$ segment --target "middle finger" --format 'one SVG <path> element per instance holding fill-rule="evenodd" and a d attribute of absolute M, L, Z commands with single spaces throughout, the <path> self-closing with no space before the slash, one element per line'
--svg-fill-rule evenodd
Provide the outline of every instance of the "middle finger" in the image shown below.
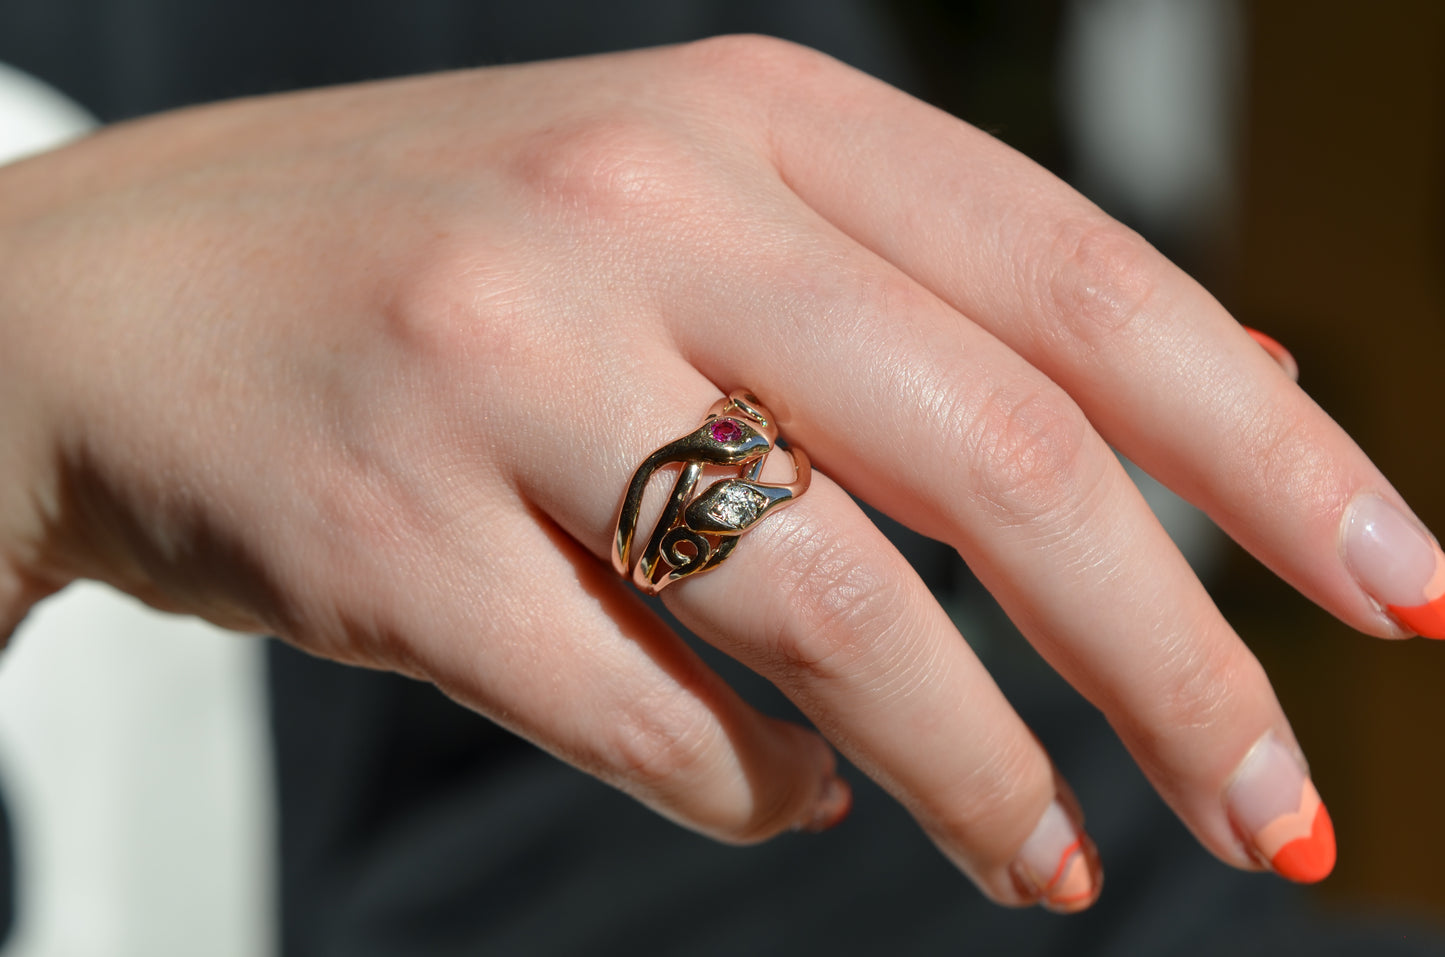
<path fill-rule="evenodd" d="M 714 382 L 748 384 L 779 412 L 786 431 L 807 448 L 819 467 L 853 492 L 925 534 L 951 542 L 1049 662 L 1108 716 L 1151 780 L 1206 846 L 1235 866 L 1251 867 L 1262 858 L 1296 879 L 1319 879 L 1334 846 L 1287 722 L 1261 667 L 1218 611 L 1111 451 L 1068 395 L 1020 356 L 908 277 L 803 209 L 798 210 L 787 242 L 755 237 L 754 247 L 770 251 L 766 261 L 735 251 L 748 289 L 688 288 L 679 300 L 697 304 L 675 327 L 684 353 Z M 1307 815 L 1302 839 L 1319 854 L 1308 869 L 1282 863 L 1270 822 Z M 739 335 L 717 335 L 716 325 L 736 327 Z M 710 326 L 708 315 L 729 317 Z"/>
<path fill-rule="evenodd" d="M 671 585 L 662 594 L 669 607 L 694 631 L 777 684 L 851 759 L 903 801 L 944 851 L 990 895 L 1001 902 L 1022 903 L 1037 899 L 1056 910 L 1078 910 L 1091 902 L 1100 887 L 1097 866 L 1077 815 L 1060 792 L 1047 756 L 914 572 L 843 490 L 816 473 L 807 493 L 747 533 L 734 556 L 712 572 Z M 630 426 L 616 433 L 634 463 L 668 438 L 691 432 L 698 420 L 683 409 L 706 410 L 718 392 L 710 382 L 680 365 L 672 373 L 659 370 L 655 381 L 668 385 L 654 397 L 637 400 L 616 418 Z M 611 538 L 594 517 L 613 513 L 615 495 L 626 482 L 625 470 L 608 463 L 615 480 L 578 486 L 549 471 L 528 475 L 522 483 L 526 493 L 599 554 L 607 554 Z M 653 524 L 645 519 L 639 526 L 637 552 Z M 786 482 L 790 476 L 764 473 L 763 482 Z M 559 421 L 538 434 L 566 434 Z"/>

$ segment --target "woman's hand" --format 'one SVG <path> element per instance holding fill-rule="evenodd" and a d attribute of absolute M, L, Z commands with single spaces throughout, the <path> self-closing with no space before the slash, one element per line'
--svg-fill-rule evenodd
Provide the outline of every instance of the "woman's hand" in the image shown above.
<path fill-rule="evenodd" d="M 784 689 L 832 742 L 903 801 L 942 849 L 995 900 L 1077 910 L 1093 900 L 1100 878 L 1078 816 L 1044 753 L 910 568 L 849 498 L 848 491 L 958 550 L 1048 660 L 1108 715 L 1155 785 L 1207 847 L 1228 863 L 1317 880 L 1333 862 L 1333 841 L 1286 721 L 1258 664 L 1222 618 L 1117 463 L 1111 444 L 1191 500 L 1302 592 L 1362 631 L 1388 636 L 1441 627 L 1445 559 L 1364 455 L 1201 288 L 1063 184 L 986 135 L 824 57 L 776 41 L 735 37 L 678 48 L 431 77 L 226 104 L 119 126 L 72 147 L 0 171 L 0 632 L 41 596 L 80 576 L 104 579 L 159 606 L 282 637 L 323 657 L 414 675 L 690 827 L 733 842 L 835 823 L 849 802 L 822 737 L 755 714 L 653 617 L 607 565 L 617 505 L 634 467 L 734 387 L 753 390 L 818 468 L 808 495 L 751 531 L 726 565 L 663 593 L 683 622 Z"/>

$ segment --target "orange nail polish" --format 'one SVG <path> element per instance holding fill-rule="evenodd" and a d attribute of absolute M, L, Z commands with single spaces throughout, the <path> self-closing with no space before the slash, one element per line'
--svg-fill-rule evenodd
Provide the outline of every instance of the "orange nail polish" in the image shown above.
<path fill-rule="evenodd" d="M 1336 847 L 1332 821 L 1313 784 L 1307 780 L 1301 794 L 1301 805 L 1294 813 L 1277 818 L 1257 838 L 1261 851 L 1267 855 L 1272 868 L 1281 875 L 1293 881 L 1304 883 L 1316 883 L 1330 874 L 1336 860 Z"/>
<path fill-rule="evenodd" d="M 1387 605 L 1387 609 L 1398 621 L 1417 634 L 1436 639 L 1445 638 L 1445 595 L 1428 604 L 1410 607 Z"/>
<path fill-rule="evenodd" d="M 1292 380 L 1299 382 L 1299 366 L 1293 355 L 1276 340 L 1269 336 L 1259 331 L 1249 327 L 1244 327 L 1245 331 L 1257 342 L 1286 373 Z"/>
<path fill-rule="evenodd" d="M 1386 605 L 1387 610 L 1401 623 L 1419 635 L 1439 639 L 1445 638 L 1445 556 L 1436 545 L 1434 551 L 1435 567 L 1430 580 L 1422 590 L 1427 601 L 1423 604 L 1407 606 L 1397 605 Z"/>
<path fill-rule="evenodd" d="M 1097 897 L 1103 881 L 1096 852 L 1087 835 L 1056 799 L 1046 811 L 1021 850 L 1015 868 L 1015 875 L 1022 887 L 1044 907 L 1058 913 L 1073 913 L 1086 909 Z"/>
<path fill-rule="evenodd" d="M 851 810 L 853 798 L 851 788 L 840 778 L 835 775 L 830 775 L 825 782 L 810 818 L 800 829 L 809 833 L 819 833 L 829 830 L 842 822 Z"/>
<path fill-rule="evenodd" d="M 1342 551 L 1345 562 L 1363 589 L 1378 602 L 1404 627 L 1424 637 L 1445 639 L 1445 552 L 1417 521 L 1379 495 L 1366 493 L 1355 500 L 1346 512 L 1342 534 Z"/>
<path fill-rule="evenodd" d="M 1336 845 L 1332 821 L 1314 785 L 1294 753 L 1270 732 L 1251 749 L 1232 780 L 1225 794 L 1225 807 L 1234 825 L 1259 860 L 1281 876 L 1299 883 L 1317 883 L 1332 871 L 1336 858 Z"/>

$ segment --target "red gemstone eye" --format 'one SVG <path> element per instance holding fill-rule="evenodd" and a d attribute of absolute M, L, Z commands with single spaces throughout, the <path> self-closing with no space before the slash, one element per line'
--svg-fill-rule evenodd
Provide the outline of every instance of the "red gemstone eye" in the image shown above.
<path fill-rule="evenodd" d="M 734 419 L 722 418 L 713 422 L 710 427 L 710 434 L 715 441 L 725 444 L 735 442 L 741 439 L 744 433 L 740 425 Z"/>

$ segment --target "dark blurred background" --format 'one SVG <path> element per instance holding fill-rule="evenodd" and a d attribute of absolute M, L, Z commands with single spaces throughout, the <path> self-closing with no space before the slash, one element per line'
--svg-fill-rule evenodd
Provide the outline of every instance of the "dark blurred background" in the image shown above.
<path fill-rule="evenodd" d="M 1445 349 L 1445 3 L 1399 1 L 1365 5 L 1340 2 L 1247 5 L 1247 90 L 1237 226 L 1225 247 L 1214 288 L 1242 321 L 1270 331 L 1293 349 L 1302 367 L 1301 383 L 1361 444 L 1437 535 L 1445 528 L 1445 450 L 1438 419 Z M 1445 832 L 1440 812 L 1445 786 L 1441 742 L 1445 737 L 1445 648 L 1425 640 L 1385 644 L 1364 640 L 1278 583 L 1244 555 L 1233 555 L 1218 599 L 1261 656 L 1308 751 L 1337 823 L 1340 855 L 1336 876 L 1320 888 L 1321 895 L 1414 905 L 1445 917 Z"/>
<path fill-rule="evenodd" d="M 1137 227 L 1204 282 L 1241 322 L 1275 335 L 1301 362 L 1301 385 L 1358 440 L 1431 528 L 1445 530 L 1445 448 L 1438 422 L 1445 348 L 1445 4 L 1424 0 L 1365 3 L 1216 3 L 1238 22 L 1230 185 L 1225 203 L 1192 219 L 1154 222 L 1125 198 L 1079 184 L 1106 208 Z M 1316 890 L 1321 897 L 1445 918 L 1445 768 L 1440 760 L 1445 730 L 1445 648 L 1424 640 L 1386 644 L 1362 638 L 1294 593 L 1232 545 L 1210 585 L 1224 611 L 1263 661 L 1296 728 L 1336 822 L 1340 857 L 1335 875 Z M 929 97 L 1077 182 L 1088 161 L 1070 135 L 1068 57 L 1056 56 L 1079 11 L 1108 17 L 1110 7 L 1143 16 L 1154 3 L 1024 2 L 959 5 L 940 0 L 901 2 Z"/>
<path fill-rule="evenodd" d="M 1238 19 L 1237 111 L 1228 205 L 1188 223 L 1151 224 L 1124 200 L 1089 190 L 1106 208 L 1137 227 L 1200 279 L 1239 320 L 1278 338 L 1300 360 L 1302 386 L 1359 441 L 1430 528 L 1445 530 L 1445 443 L 1438 423 L 1445 362 L 1445 4 L 1426 0 L 1393 0 L 1369 4 L 1326 2 L 1225 4 Z M 1336 823 L 1340 859 L 1334 876 L 1315 891 L 1323 898 L 1445 917 L 1445 762 L 1445 648 L 1423 639 L 1388 644 L 1364 639 L 1303 599 L 1232 545 L 1211 587 L 1222 608 L 1264 662 L 1313 766 Z M 960 6 L 943 0 L 903 2 L 930 97 L 1074 180 L 1083 163 L 1069 137 L 1067 63 L 1038 37 L 1064 38 L 1072 8 L 1132 7 L 1141 16 L 1151 3 L 1054 3 L 1041 0 Z"/>

